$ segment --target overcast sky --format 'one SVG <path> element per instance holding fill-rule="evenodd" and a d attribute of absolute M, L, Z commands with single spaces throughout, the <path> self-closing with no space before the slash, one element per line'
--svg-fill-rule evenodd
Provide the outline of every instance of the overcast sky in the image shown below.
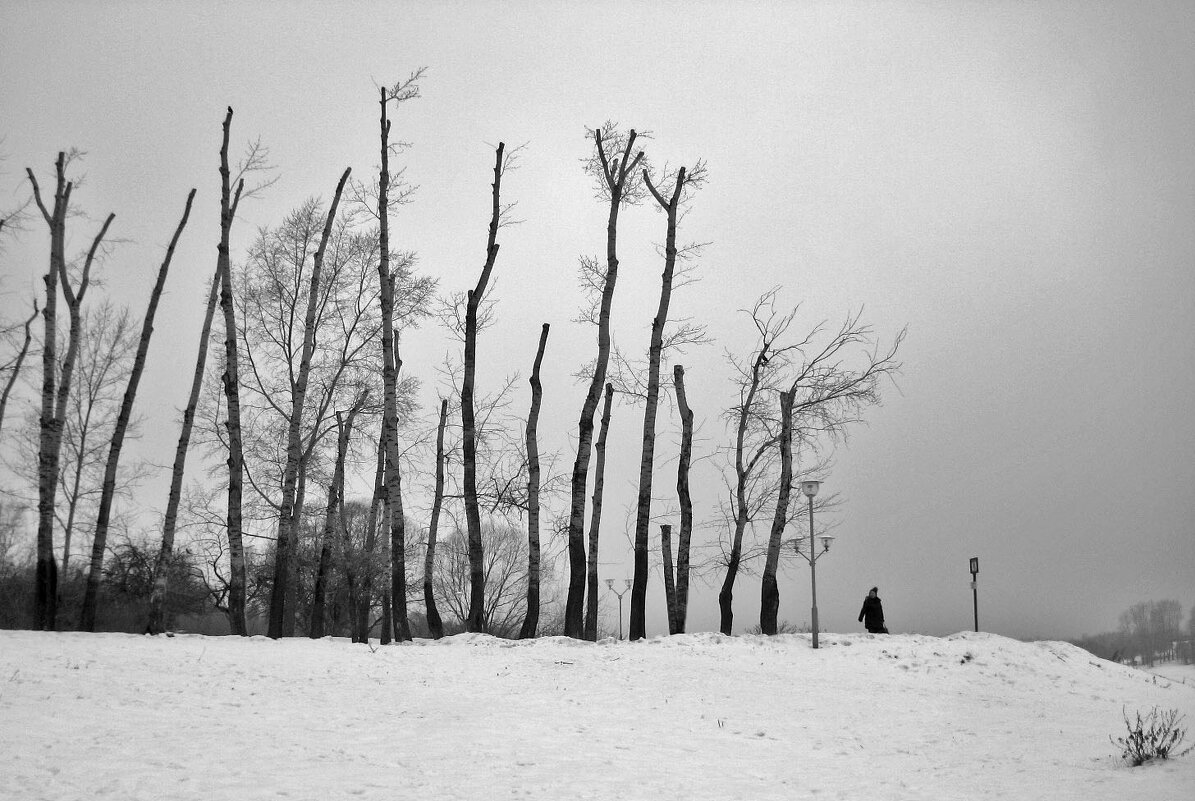
<path fill-rule="evenodd" d="M 104 291 L 142 314 L 153 275 L 191 187 L 198 188 L 196 206 L 175 258 L 139 402 L 147 434 L 130 455 L 169 462 L 218 239 L 218 151 L 225 106 L 234 107 L 233 143 L 262 137 L 281 176 L 262 200 L 245 204 L 232 239 L 238 257 L 259 225 L 272 224 L 309 196 L 329 197 L 344 167 L 365 178 L 377 164 L 377 86 L 428 66 L 421 99 L 401 108 L 394 135 L 413 144 L 402 160 L 419 193 L 394 221 L 395 237 L 448 292 L 472 287 L 483 260 L 494 144 L 527 144 L 520 167 L 503 184 L 524 223 L 501 233 L 496 322 L 480 343 L 482 384 L 529 371 L 541 322 L 551 322 L 541 435 L 569 467 L 584 387 L 570 376 L 595 350 L 593 330 L 577 324 L 576 258 L 603 253 L 605 214 L 580 166 L 590 149 L 584 130 L 610 120 L 652 134 L 643 146 L 655 164 L 708 161 L 710 177 L 681 228 L 681 239 L 711 242 L 697 267 L 702 281 L 675 294 L 672 313 L 706 322 L 717 343 L 683 355 L 699 429 L 698 458 L 730 441 L 719 414 L 735 397 L 723 351 L 749 348 L 751 326 L 737 311 L 774 284 L 805 327 L 860 309 L 884 342 L 908 325 L 903 374 L 837 455 L 824 489 L 841 494 L 834 549 L 818 566 L 822 627 L 851 631 L 866 589 L 878 583 L 892 630 L 946 634 L 971 627 L 968 557 L 980 557 L 980 627 L 1011 636 L 1061 638 L 1115 628 L 1121 610 L 1141 599 L 1176 597 L 1188 611 L 1195 600 L 1195 365 L 1195 5 L 1188 3 L 257 3 L 9 3 L 0 30 L 0 207 L 28 196 L 27 165 L 48 185 L 59 149 L 84 149 L 86 182 L 72 200 L 95 220 L 115 211 L 112 235 L 126 240 L 103 266 Z M 658 294 L 663 217 L 646 206 L 624 212 L 613 334 L 624 350 L 645 349 Z M 628 577 L 641 410 L 623 405 L 614 410 L 602 554 L 605 576 Z M 0 256 L 0 316 L 18 318 L 41 286 L 49 239 L 40 218 Z M 426 408 L 441 390 L 433 368 L 452 344 L 432 326 L 403 343 L 408 365 L 423 379 Z M 801 562 L 782 580 L 780 618 L 808 622 L 808 568 Z M 716 572 L 690 601 L 690 630 L 717 629 Z M 743 575 L 736 588 L 736 631 L 758 622 L 759 578 Z M 714 523 L 716 458 L 694 467 L 704 524 Z M 650 592 L 649 634 L 665 630 L 658 570 Z M 167 478 L 148 482 L 140 502 L 160 514 Z M 661 416 L 661 450 L 672 454 L 678 420 Z M 94 226 L 72 222 L 77 249 Z M 527 407 L 525 381 L 514 406 Z"/>

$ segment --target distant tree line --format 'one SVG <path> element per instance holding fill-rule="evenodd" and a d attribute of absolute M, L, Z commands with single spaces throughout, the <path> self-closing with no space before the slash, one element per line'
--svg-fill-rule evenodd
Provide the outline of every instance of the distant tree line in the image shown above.
<path fill-rule="evenodd" d="M 1153 666 L 1156 662 L 1178 660 L 1188 665 L 1195 660 L 1195 605 L 1191 608 L 1184 627 L 1182 606 L 1177 600 L 1168 599 L 1159 601 L 1144 601 L 1135 603 L 1120 615 L 1120 628 L 1116 631 L 1084 636 L 1072 642 L 1077 645 L 1104 659 Z"/>

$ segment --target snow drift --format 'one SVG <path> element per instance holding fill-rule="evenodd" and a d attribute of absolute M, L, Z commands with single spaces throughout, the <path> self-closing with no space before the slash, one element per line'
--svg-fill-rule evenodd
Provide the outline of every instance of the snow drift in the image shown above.
<path fill-rule="evenodd" d="M 335 799 L 822 799 L 1174 799 L 1195 797 L 1195 755 L 1134 769 L 1125 768 L 1108 736 L 1123 734 L 1122 710 L 1173 708 L 1195 720 L 1195 688 L 1102 660 L 1063 642 L 1024 643 L 993 635 L 964 633 L 948 637 L 825 634 L 817 651 L 806 635 L 728 637 L 703 632 L 630 643 L 607 640 L 592 645 L 558 637 L 517 643 L 475 634 L 382 647 L 323 640 L 18 632 L 0 632 L 0 799 Z"/>

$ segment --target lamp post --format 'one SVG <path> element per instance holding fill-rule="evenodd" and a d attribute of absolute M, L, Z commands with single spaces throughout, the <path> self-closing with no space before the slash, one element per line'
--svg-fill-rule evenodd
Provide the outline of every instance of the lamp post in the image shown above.
<path fill-rule="evenodd" d="M 971 587 L 973 591 L 974 632 L 978 632 L 977 591 L 977 575 L 979 571 L 978 561 L 978 557 L 971 557 L 969 566 L 972 576 Z"/>
<path fill-rule="evenodd" d="M 794 550 L 810 564 L 811 572 L 812 608 L 811 612 L 812 624 L 812 645 L 815 649 L 819 648 L 819 625 L 816 592 L 816 561 L 828 551 L 833 537 L 829 535 L 823 535 L 817 539 L 821 540 L 822 548 L 821 553 L 817 552 L 814 534 L 813 515 L 813 500 L 820 488 L 820 481 L 810 480 L 801 482 L 801 490 L 808 502 L 809 530 L 807 553 L 802 551 L 802 544 L 807 541 L 802 536 L 794 539 Z"/>
<path fill-rule="evenodd" d="M 607 586 L 610 591 L 617 595 L 619 602 L 619 639 L 623 640 L 623 596 L 632 589 L 632 581 L 629 579 L 624 579 L 625 583 L 625 589 L 620 592 L 614 589 L 614 579 L 606 579 Z"/>

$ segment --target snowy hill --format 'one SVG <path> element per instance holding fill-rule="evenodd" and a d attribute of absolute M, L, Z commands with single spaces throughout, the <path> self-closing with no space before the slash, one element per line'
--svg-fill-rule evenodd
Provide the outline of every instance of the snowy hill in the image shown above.
<path fill-rule="evenodd" d="M 821 650 L 812 650 L 808 635 L 730 638 L 706 633 L 628 643 L 609 640 L 593 645 L 560 638 L 514 643 L 477 635 L 380 648 L 327 639 L 318 641 L 181 635 L 172 638 L 0 631 L 0 799 L 339 799 L 803 799 L 1195 799 L 1195 755 L 1134 769 L 1122 765 L 1108 736 L 1124 734 L 1122 711 L 1178 708 L 1195 734 L 1195 688 L 1104 661 L 1063 642 L 1024 643 L 992 635 L 917 636 L 823 635 Z"/>

